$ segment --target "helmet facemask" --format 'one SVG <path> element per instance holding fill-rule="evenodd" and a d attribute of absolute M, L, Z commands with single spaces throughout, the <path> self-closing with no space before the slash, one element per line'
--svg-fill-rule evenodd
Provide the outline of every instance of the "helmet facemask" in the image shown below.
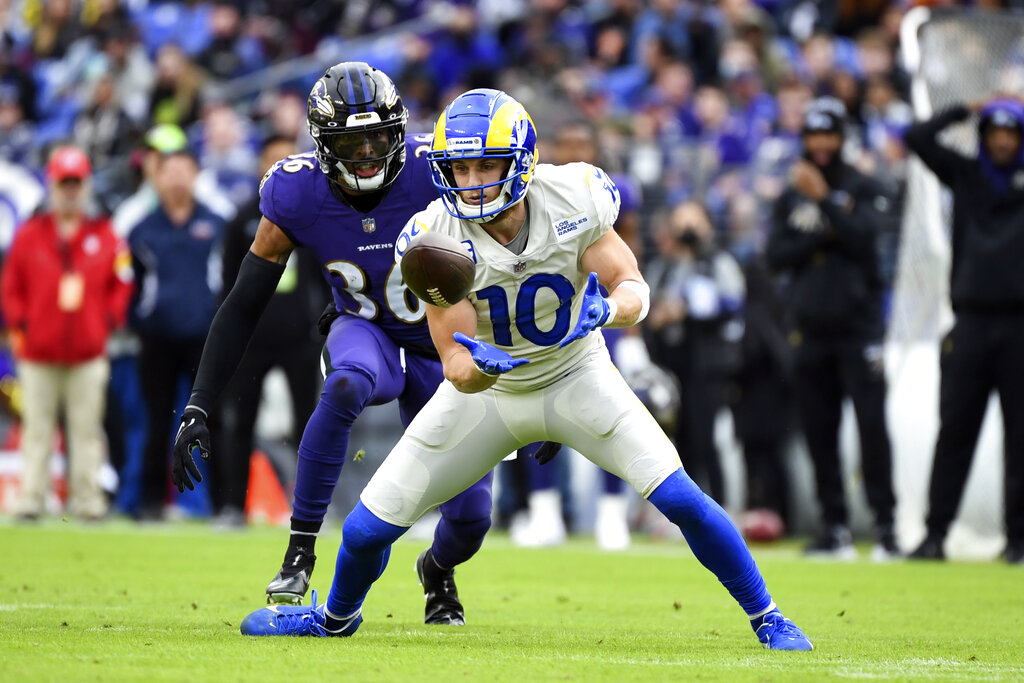
<path fill-rule="evenodd" d="M 459 152 L 428 152 L 434 183 L 441 191 L 442 200 L 450 213 L 465 220 L 477 223 L 488 223 L 499 214 L 517 204 L 525 198 L 525 191 L 530 179 L 523 180 L 533 169 L 533 155 L 524 147 L 512 148 L 486 148 L 475 153 Z M 502 178 L 494 182 L 481 185 L 461 187 L 455 181 L 452 164 L 459 159 L 476 159 L 486 158 L 509 160 L 508 169 Z M 462 193 L 478 191 L 483 195 L 485 189 L 500 185 L 501 190 L 496 198 L 486 203 L 471 203 L 463 199 Z"/>
<path fill-rule="evenodd" d="M 387 75 L 363 62 L 343 62 L 329 68 L 312 88 L 307 103 L 307 121 L 321 170 L 334 185 L 344 191 L 359 193 L 380 191 L 390 186 L 397 178 L 406 161 L 405 134 L 408 111 L 403 105 L 394 84 Z"/>
<path fill-rule="evenodd" d="M 316 156 L 328 177 L 348 190 L 359 192 L 373 192 L 387 186 L 397 176 L 397 172 L 389 172 L 404 165 L 405 157 L 404 133 L 405 121 L 404 115 L 401 120 L 391 121 L 381 124 L 361 126 L 357 128 L 345 127 L 337 132 L 310 124 L 310 131 L 314 140 Z M 367 170 L 374 171 L 368 175 L 364 175 Z"/>
<path fill-rule="evenodd" d="M 489 222 L 502 212 L 523 200 L 533 177 L 537 159 L 536 133 L 531 119 L 520 103 L 505 93 L 497 90 L 481 88 L 469 91 L 457 97 L 444 110 L 436 123 L 431 148 L 427 155 L 433 184 L 439 191 L 446 210 L 454 217 L 478 223 Z M 505 159 L 510 164 L 501 179 L 481 185 L 460 187 L 455 181 L 453 166 L 457 160 Z M 499 185 L 500 191 L 497 197 L 487 202 L 483 201 L 484 190 Z M 480 198 L 476 201 L 464 199 L 465 194 Z"/>

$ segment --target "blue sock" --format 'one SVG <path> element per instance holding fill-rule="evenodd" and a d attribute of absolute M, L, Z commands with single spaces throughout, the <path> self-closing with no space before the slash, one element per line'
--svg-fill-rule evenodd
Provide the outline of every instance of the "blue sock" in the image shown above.
<path fill-rule="evenodd" d="M 322 522 L 331 501 L 345 461 L 352 425 L 372 395 L 374 386 L 370 379 L 360 372 L 348 370 L 336 370 L 327 376 L 321 398 L 305 427 L 299 447 L 293 509 L 294 518 L 305 521 Z"/>
<path fill-rule="evenodd" d="M 370 587 L 382 574 L 388 562 L 391 544 L 407 531 L 406 527 L 396 526 L 383 521 L 367 509 L 361 501 L 346 518 L 343 527 L 343 539 L 338 554 L 334 578 L 326 604 L 326 611 L 337 617 L 349 616 L 360 609 Z"/>
<path fill-rule="evenodd" d="M 679 526 L 696 558 L 717 577 L 743 609 L 749 617 L 759 617 L 773 605 L 762 576 L 740 533 L 725 511 L 690 479 L 682 468 L 669 476 L 647 499 L 671 521 Z"/>

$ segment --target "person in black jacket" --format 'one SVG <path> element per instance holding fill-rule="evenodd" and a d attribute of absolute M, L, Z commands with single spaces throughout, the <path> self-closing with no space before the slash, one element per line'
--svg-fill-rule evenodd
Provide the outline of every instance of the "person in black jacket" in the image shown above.
<path fill-rule="evenodd" d="M 838 438 L 843 397 L 850 396 L 855 409 L 861 442 L 861 461 L 868 501 L 875 514 L 878 540 L 871 557 L 880 561 L 899 555 L 893 529 L 895 501 L 892 482 L 891 448 L 885 417 L 886 387 L 882 341 L 884 330 L 882 311 L 883 282 L 880 276 L 876 242 L 879 231 L 892 221 L 890 200 L 879 185 L 840 159 L 846 114 L 844 106 L 833 98 L 821 98 L 811 103 L 806 111 L 802 131 L 803 158 L 794 165 L 790 185 L 776 201 L 766 255 L 772 269 L 790 272 L 789 311 L 791 327 L 790 342 L 794 348 L 794 393 L 806 440 L 812 457 L 825 526 L 820 536 L 807 547 L 808 553 L 850 560 L 857 555 L 848 526 L 848 512 L 841 473 Z"/>
<path fill-rule="evenodd" d="M 1024 563 L 1024 345 L 1024 268 L 1020 267 L 1024 246 L 1024 104 L 1008 97 L 969 107 L 959 105 L 908 128 L 905 142 L 953 193 L 951 303 L 957 321 L 941 345 L 940 431 L 935 451 L 930 484 L 926 539 L 910 556 L 919 559 L 944 559 L 943 542 L 959 506 L 991 390 L 998 390 L 1003 414 L 1005 461 L 1005 514 L 1007 541 L 1004 558 L 1011 563 Z M 967 119 L 973 111 L 978 111 L 979 150 L 976 158 L 968 158 L 939 144 L 938 135 L 951 123 Z"/>
<path fill-rule="evenodd" d="M 214 525 L 226 528 L 245 526 L 244 514 L 255 426 L 264 380 L 270 370 L 279 366 L 286 375 L 291 403 L 293 435 L 289 444 L 297 444 L 301 431 L 315 408 L 321 387 L 319 365 L 322 341 L 317 332 L 317 319 L 329 300 L 329 293 L 324 283 L 319 263 L 308 250 L 299 250 L 291 254 L 284 273 L 257 326 L 237 371 L 228 385 L 221 403 L 222 428 L 216 435 L 222 456 L 212 462 L 211 495 L 215 513 Z M 239 209 L 237 217 L 225 228 L 223 262 L 224 293 L 229 292 L 237 277 L 242 261 L 254 238 L 261 215 L 258 196 Z M 295 152 L 295 142 L 289 138 L 273 137 L 264 142 L 261 154 L 261 175 L 277 161 Z"/>

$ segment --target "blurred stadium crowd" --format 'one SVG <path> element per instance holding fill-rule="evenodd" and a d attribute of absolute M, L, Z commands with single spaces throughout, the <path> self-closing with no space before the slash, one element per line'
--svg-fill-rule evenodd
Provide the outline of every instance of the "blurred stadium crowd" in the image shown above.
<path fill-rule="evenodd" d="M 913 119 L 908 100 L 909 78 L 898 61 L 900 19 L 916 2 L 875 0 L 603 0 L 484 0 L 480 2 L 283 0 L 163 2 L 144 0 L 0 0 L 0 248 L 6 250 L 19 226 L 47 202 L 45 167 L 52 148 L 69 143 L 84 149 L 92 163 L 91 194 L 95 212 L 113 215 L 115 231 L 127 241 L 146 214 L 130 202 L 147 180 L 146 155 L 188 149 L 198 162 L 195 195 L 226 222 L 257 196 L 262 145 L 269 140 L 292 140 L 300 152 L 311 148 L 305 121 L 306 93 L 325 67 L 342 60 L 364 60 L 392 75 L 410 114 L 409 133 L 429 132 L 438 111 L 458 93 L 471 87 L 500 87 L 521 101 L 532 114 L 541 138 L 541 162 L 592 161 L 613 175 L 623 195 L 623 213 L 618 227 L 646 267 L 678 260 L 683 233 L 708 225 L 706 239 L 738 264 L 748 284 L 735 290 L 748 304 L 727 310 L 690 301 L 689 331 L 666 330 L 655 308 L 643 331 L 653 352 L 679 357 L 686 345 L 702 344 L 700 368 L 713 368 L 713 378 L 686 377 L 681 412 L 697 403 L 734 408 L 741 441 L 750 444 L 748 494 L 785 517 L 784 487 L 755 463 L 775 461 L 756 452 L 784 439 L 791 429 L 784 324 L 774 282 L 760 264 L 775 200 L 784 189 L 791 164 L 799 155 L 804 106 L 817 96 L 831 95 L 843 102 L 849 115 L 843 156 L 860 170 L 884 182 L 894 199 L 902 195 L 907 153 L 901 134 Z M 892 286 L 899 235 L 894 229 L 879 243 L 883 278 Z M 132 356 L 131 327 L 140 317 L 130 314 L 127 334 L 114 335 L 111 357 Z M 140 450 L 141 436 L 107 433 L 122 451 Z M 141 476 L 124 452 L 119 459 L 122 487 Z M 138 493 L 116 499 L 123 513 L 138 513 Z M 715 464 L 695 463 L 716 494 Z M 934 2 L 929 5 L 1007 6 L 991 2 Z M 115 362 L 112 392 L 125 388 Z M 730 291 L 730 282 L 711 277 L 711 287 Z M 669 282 L 647 274 L 654 291 Z"/>
<path fill-rule="evenodd" d="M 580 3 L 552 0 L 463 3 L 425 2 L 175 2 L 52 0 L 2 3 L 3 30 L 0 147 L 4 161 L 38 173 L 52 143 L 71 140 L 85 149 L 95 165 L 94 192 L 102 208 L 112 213 L 137 185 L 141 136 L 154 124 L 175 124 L 185 130 L 208 182 L 237 208 L 256 192 L 255 158 L 261 140 L 273 134 L 295 137 L 305 148 L 303 112 L 308 88 L 325 66 L 342 59 L 364 60 L 392 75 L 411 114 L 410 132 L 428 132 L 439 109 L 461 90 L 482 86 L 503 88 L 525 103 L 548 144 L 569 120 L 586 121 L 596 129 L 601 164 L 628 177 L 634 186 L 648 252 L 663 209 L 693 195 L 705 201 L 731 249 L 746 256 L 764 244 L 765 204 L 779 194 L 783 174 L 796 152 L 802 106 L 816 94 L 834 94 L 846 103 L 854 129 L 847 150 L 862 168 L 899 180 L 905 155 L 900 134 L 911 118 L 905 99 L 908 82 L 895 57 L 901 16 L 911 3 L 762 1 L 685 2 L 624 0 Z M 35 207 L 19 208 L 17 220 Z"/>

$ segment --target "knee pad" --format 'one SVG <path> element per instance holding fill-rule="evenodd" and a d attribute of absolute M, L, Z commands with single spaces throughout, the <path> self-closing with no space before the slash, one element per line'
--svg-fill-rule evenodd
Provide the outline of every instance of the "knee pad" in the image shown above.
<path fill-rule="evenodd" d="M 708 509 L 708 500 L 705 494 L 686 473 L 684 469 L 680 468 L 670 475 L 647 499 L 670 520 L 681 525 L 688 521 L 699 521 L 704 519 Z"/>
<path fill-rule="evenodd" d="M 380 519 L 359 502 L 350 514 L 346 517 L 343 527 L 343 548 L 351 555 L 357 557 L 370 557 L 378 555 L 387 548 L 405 532 L 406 528 L 390 524 Z"/>
<path fill-rule="evenodd" d="M 332 408 L 336 412 L 343 415 L 351 415 L 352 419 L 361 412 L 373 394 L 374 386 L 373 380 L 362 372 L 348 368 L 341 368 L 329 372 L 325 379 L 321 401 Z"/>

